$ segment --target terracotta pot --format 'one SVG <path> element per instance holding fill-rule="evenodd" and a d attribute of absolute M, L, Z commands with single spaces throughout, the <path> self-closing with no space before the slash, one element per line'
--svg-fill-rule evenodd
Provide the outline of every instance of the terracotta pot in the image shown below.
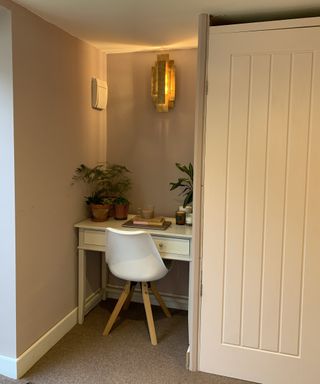
<path fill-rule="evenodd" d="M 108 219 L 109 205 L 107 204 L 90 204 L 90 206 L 92 214 L 92 220 L 98 222 L 102 222 L 107 220 Z"/>
<path fill-rule="evenodd" d="M 115 213 L 114 205 L 112 204 L 109 205 L 109 210 L 108 217 L 114 217 Z"/>
<path fill-rule="evenodd" d="M 118 220 L 123 220 L 127 219 L 128 214 L 129 204 L 122 205 L 120 204 L 115 204 L 114 206 L 115 210 L 114 214 L 114 218 Z"/>

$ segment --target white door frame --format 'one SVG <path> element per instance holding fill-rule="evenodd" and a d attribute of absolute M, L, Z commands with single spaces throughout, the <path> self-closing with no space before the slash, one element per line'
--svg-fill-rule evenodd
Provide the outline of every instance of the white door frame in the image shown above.
<path fill-rule="evenodd" d="M 206 115 L 206 94 L 207 72 L 207 58 L 209 31 L 209 25 L 210 23 L 208 14 L 200 14 L 198 21 L 198 42 L 196 96 L 194 147 L 194 171 L 193 214 L 192 245 L 192 261 L 190 267 L 189 290 L 189 312 L 188 316 L 189 338 L 190 352 L 188 364 L 189 369 L 193 371 L 198 370 L 198 354 L 200 307 L 201 281 L 202 229 L 202 209 L 203 205 L 202 201 L 203 191 L 203 162 L 204 158 L 203 153 L 205 133 L 204 131 Z"/>

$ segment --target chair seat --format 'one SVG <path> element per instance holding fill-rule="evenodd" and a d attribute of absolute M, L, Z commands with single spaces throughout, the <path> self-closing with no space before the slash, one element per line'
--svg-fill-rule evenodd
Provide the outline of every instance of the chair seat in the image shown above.
<path fill-rule="evenodd" d="M 146 257 L 139 260 L 132 260 L 124 262 L 115 262 L 112 266 L 112 274 L 121 279 L 129 281 L 144 282 L 148 282 L 158 280 L 165 276 L 168 271 L 165 265 L 161 266 L 155 265 L 154 257 Z M 141 264 L 143 266 L 141 269 Z"/>

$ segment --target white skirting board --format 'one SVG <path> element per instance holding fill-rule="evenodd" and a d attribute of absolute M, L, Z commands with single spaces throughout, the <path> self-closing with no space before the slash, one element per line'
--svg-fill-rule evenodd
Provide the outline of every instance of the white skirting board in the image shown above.
<path fill-rule="evenodd" d="M 84 312 L 86 314 L 94 308 L 102 299 L 102 289 L 99 289 L 93 293 L 87 298 L 86 297 Z"/>
<path fill-rule="evenodd" d="M 17 358 L 12 358 L 0 355 L 0 374 L 8 377 L 14 379 L 20 378 L 67 333 L 77 324 L 77 315 L 78 309 L 76 308 L 66 316 L 38 340 L 33 345 Z M 162 296 L 167 306 L 171 308 L 186 310 L 188 309 L 188 297 L 161 293 Z M 88 297 L 85 304 L 85 313 L 87 313 L 95 306 L 99 303 L 102 297 L 102 290 L 99 289 Z M 107 297 L 111 298 L 118 299 L 123 287 L 119 286 L 115 286 L 107 285 Z M 142 298 L 140 290 L 138 287 L 133 296 L 132 301 L 137 302 L 142 302 Z M 150 295 L 151 303 L 154 305 L 159 305 L 153 296 L 154 295 Z"/>
<path fill-rule="evenodd" d="M 78 309 L 76 308 L 66 316 L 45 334 L 21 355 L 17 358 L 11 358 L 4 356 L 0 356 L 0 374 L 8 377 L 14 379 L 20 378 L 46 353 L 66 334 L 77 324 L 77 315 Z M 90 295 L 86 300 L 85 309 L 85 313 L 91 310 L 101 299 L 101 290 L 98 291 Z"/>
<path fill-rule="evenodd" d="M 15 379 L 17 378 L 17 359 L 4 356 L 0 355 L 0 374 L 7 377 Z"/>
<path fill-rule="evenodd" d="M 3 374 L 0 368 L 0 374 L 16 379 L 21 377 L 44 355 L 65 335 L 78 323 L 78 308 L 76 308 L 71 312 L 45 334 L 20 356 L 16 359 L 9 359 L 8 366 L 11 370 Z M 86 299 L 85 308 L 85 313 L 88 313 L 92 308 L 98 304 L 101 299 L 101 289 L 93 293 Z"/>
<path fill-rule="evenodd" d="M 46 353 L 67 333 L 77 324 L 77 307 L 65 317 L 52 328 L 27 350 L 17 359 L 17 377 L 20 378 Z"/>
<path fill-rule="evenodd" d="M 0 374 L 13 379 L 17 379 L 22 377 L 38 360 L 62 338 L 66 333 L 70 331 L 77 322 L 77 307 L 39 339 L 28 349 L 21 355 L 17 358 L 9 358 L 4 356 L 0 356 Z"/>

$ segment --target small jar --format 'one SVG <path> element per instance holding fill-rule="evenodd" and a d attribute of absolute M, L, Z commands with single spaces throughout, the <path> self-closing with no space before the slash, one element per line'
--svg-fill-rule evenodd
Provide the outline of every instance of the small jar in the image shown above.
<path fill-rule="evenodd" d="M 192 213 L 187 213 L 186 216 L 186 225 L 192 226 L 192 221 L 193 217 Z"/>
<path fill-rule="evenodd" d="M 177 211 L 176 214 L 176 224 L 179 225 L 185 225 L 186 217 L 186 213 L 183 211 Z"/>

